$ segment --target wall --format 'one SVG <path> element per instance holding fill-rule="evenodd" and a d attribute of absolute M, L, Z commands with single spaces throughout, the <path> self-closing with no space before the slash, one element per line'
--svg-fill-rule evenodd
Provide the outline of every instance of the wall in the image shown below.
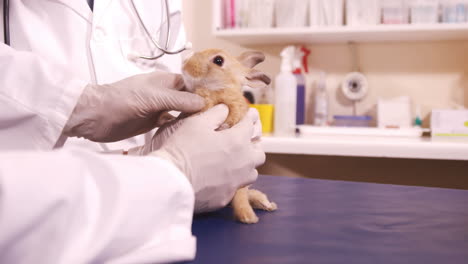
<path fill-rule="evenodd" d="M 421 105 L 426 127 L 428 123 L 430 109 L 449 107 L 458 104 L 468 106 L 468 41 L 458 41 L 423 42 L 405 43 L 378 43 L 360 44 L 356 45 L 361 70 L 368 77 L 371 89 L 369 96 L 358 106 L 358 113 L 374 113 L 374 105 L 378 97 L 389 98 L 409 94 L 415 104 Z M 284 46 L 241 46 L 212 36 L 212 15 L 211 0 L 184 1 L 185 23 L 189 39 L 193 42 L 195 50 L 210 48 L 222 48 L 234 54 L 238 54 L 245 50 L 256 49 L 265 52 L 267 59 L 259 68 L 273 76 L 278 73 L 280 60 L 278 54 Z M 266 165 L 259 172 L 282 175 L 316 177 L 310 173 L 311 168 L 316 175 L 328 175 L 328 178 L 339 179 L 343 172 L 320 166 L 321 162 L 328 164 L 339 164 L 345 160 L 347 165 L 347 180 L 353 177 L 357 180 L 372 181 L 372 177 L 361 177 L 364 171 L 376 173 L 376 170 L 364 170 L 376 161 L 371 159 L 301 156 L 269 155 Z M 331 114 L 349 114 L 352 110 L 351 105 L 343 100 L 336 91 L 344 75 L 353 70 L 350 47 L 345 44 L 310 45 L 312 52 L 309 62 L 312 68 L 324 70 L 329 74 L 328 87 L 331 97 Z M 457 186 L 457 181 L 468 169 L 464 162 L 458 162 L 454 168 L 450 162 L 413 161 L 409 163 L 392 160 L 379 161 L 381 171 L 390 169 L 396 165 L 410 168 L 417 164 L 417 170 L 399 170 L 398 178 L 392 179 L 390 174 L 380 179 L 384 182 L 403 184 L 439 185 L 436 181 L 408 181 L 400 180 L 425 172 L 429 179 L 440 176 L 441 171 L 433 171 L 435 164 L 451 167 L 452 187 Z M 466 187 L 466 179 L 463 183 L 458 184 Z M 312 168 L 310 164 L 317 165 Z"/>

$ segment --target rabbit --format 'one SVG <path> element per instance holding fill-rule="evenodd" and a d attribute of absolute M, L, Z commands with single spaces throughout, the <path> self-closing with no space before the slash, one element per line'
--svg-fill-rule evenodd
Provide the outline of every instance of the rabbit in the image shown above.
<path fill-rule="evenodd" d="M 201 96 L 206 99 L 206 105 L 202 112 L 218 104 L 222 103 L 228 106 L 229 110 L 228 116 L 224 123 L 219 129 L 225 129 L 231 127 L 240 121 L 248 111 L 249 105 L 243 95 L 242 90 L 243 85 L 249 86 L 253 88 L 259 88 L 270 84 L 271 80 L 267 75 L 252 68 L 266 59 L 262 52 L 250 51 L 242 53 L 239 57 L 235 58 L 224 51 L 219 49 L 209 49 L 203 51 L 197 52 L 183 62 L 182 74 L 186 87 L 187 91 L 192 92 Z M 268 211 L 274 211 L 278 208 L 274 202 L 270 202 L 267 196 L 259 191 L 245 187 L 238 190 L 231 202 L 234 212 L 235 219 L 241 223 L 250 224 L 257 223 L 259 220 L 253 209 L 260 209 Z"/>

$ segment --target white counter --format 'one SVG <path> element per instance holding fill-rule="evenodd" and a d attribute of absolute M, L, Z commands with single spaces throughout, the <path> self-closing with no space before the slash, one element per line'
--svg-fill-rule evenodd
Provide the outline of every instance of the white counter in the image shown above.
<path fill-rule="evenodd" d="M 451 160 L 468 160 L 468 142 L 433 141 L 431 138 L 410 138 L 388 137 L 348 136 L 328 136 L 316 135 L 280 137 L 267 135 L 263 137 L 262 142 L 264 149 L 267 153 L 286 154 L 313 155 L 345 156 L 366 157 L 403 158 L 428 159 Z"/>

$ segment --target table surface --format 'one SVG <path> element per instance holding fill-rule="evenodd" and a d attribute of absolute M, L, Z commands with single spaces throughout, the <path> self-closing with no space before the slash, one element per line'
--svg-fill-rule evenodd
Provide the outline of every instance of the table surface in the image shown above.
<path fill-rule="evenodd" d="M 193 232 L 197 239 L 197 255 L 195 261 L 189 263 L 241 263 L 245 264 L 306 263 L 357 263 L 361 264 L 390 263 L 421 263 L 428 264 L 437 263 L 464 264 L 468 263 L 468 191 L 448 189 L 347 182 L 270 176 L 260 176 L 254 187 L 265 192 L 280 208 L 274 213 L 258 212 L 260 223 L 253 225 L 243 225 L 233 221 L 231 207 L 213 213 L 196 216 L 193 225 Z"/>

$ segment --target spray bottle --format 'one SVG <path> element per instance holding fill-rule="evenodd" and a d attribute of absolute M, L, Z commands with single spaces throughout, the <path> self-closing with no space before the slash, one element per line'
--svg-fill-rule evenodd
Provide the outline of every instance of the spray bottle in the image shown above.
<path fill-rule="evenodd" d="M 316 93 L 315 98 L 315 106 L 314 121 L 314 125 L 319 126 L 327 126 L 328 124 L 328 98 L 326 84 L 326 74 L 322 71 L 320 75 L 320 80 L 318 81 Z"/>
<path fill-rule="evenodd" d="M 301 125 L 305 123 L 306 107 L 306 80 L 301 68 L 303 68 L 305 73 L 308 73 L 308 66 L 307 62 L 309 53 L 310 55 L 310 50 L 302 46 L 300 49 L 296 49 L 293 64 L 293 69 L 294 67 L 293 73 L 296 79 L 297 83 L 296 118 L 296 125 Z"/>
<path fill-rule="evenodd" d="M 280 73 L 275 77 L 275 106 L 274 129 L 275 135 L 289 135 L 295 133 L 296 123 L 296 108 L 297 90 L 296 92 L 297 82 L 295 77 L 292 73 L 292 63 L 295 51 L 295 46 L 287 46 L 281 53 L 282 60 Z"/>

